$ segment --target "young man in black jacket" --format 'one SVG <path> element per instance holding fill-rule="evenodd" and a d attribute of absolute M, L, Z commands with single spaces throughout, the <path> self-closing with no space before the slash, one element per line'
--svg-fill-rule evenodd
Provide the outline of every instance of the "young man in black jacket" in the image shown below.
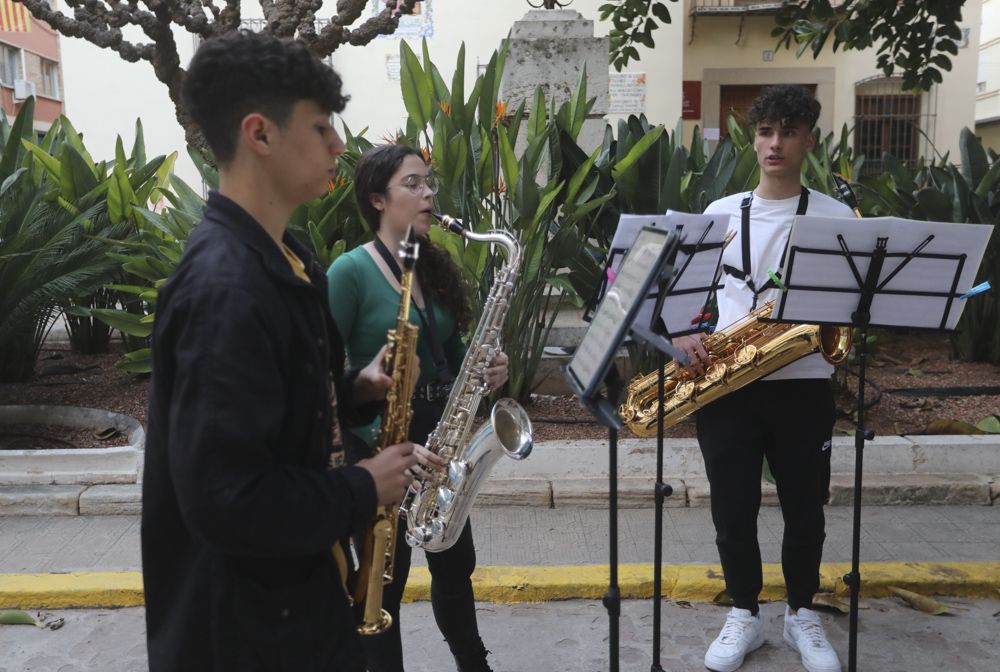
<path fill-rule="evenodd" d="M 410 479 L 407 470 L 416 463 L 412 444 L 396 445 L 353 467 L 341 467 L 341 422 L 373 417 L 391 381 L 375 362 L 359 372 L 345 372 L 342 340 L 329 314 L 325 272 L 285 228 L 295 207 L 324 193 L 344 146 L 331 124 L 331 114 L 344 108 L 340 77 L 297 43 L 240 31 L 204 42 L 192 60 L 183 89 L 186 106 L 218 160 L 221 188 L 209 196 L 203 220 L 192 235 L 178 267 L 160 291 L 153 341 L 154 371 L 151 389 L 143 496 L 142 549 L 150 672 L 220 670 L 362 671 L 364 661 L 345 587 L 349 572 L 344 541 L 369 522 L 377 505 L 400 501 Z"/>

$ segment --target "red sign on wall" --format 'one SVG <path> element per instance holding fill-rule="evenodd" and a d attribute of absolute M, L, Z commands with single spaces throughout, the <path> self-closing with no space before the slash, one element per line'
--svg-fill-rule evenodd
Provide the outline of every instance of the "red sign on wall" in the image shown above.
<path fill-rule="evenodd" d="M 695 80 L 686 80 L 682 82 L 682 119 L 689 120 L 697 120 L 701 119 L 701 81 Z"/>

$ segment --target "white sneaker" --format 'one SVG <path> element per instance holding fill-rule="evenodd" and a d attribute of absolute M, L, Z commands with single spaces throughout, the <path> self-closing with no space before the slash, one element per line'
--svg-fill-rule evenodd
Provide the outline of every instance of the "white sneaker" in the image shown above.
<path fill-rule="evenodd" d="M 704 663 L 707 668 L 715 672 L 735 672 L 743 663 L 745 655 L 761 647 L 764 642 L 764 626 L 760 613 L 753 615 L 746 609 L 732 608 L 720 633 L 710 646 L 705 656 Z"/>
<path fill-rule="evenodd" d="M 800 653 L 803 666 L 810 672 L 841 672 L 841 664 L 835 651 L 828 641 L 818 614 L 810 609 L 804 608 L 797 609 L 797 615 L 792 615 L 790 608 L 786 606 L 784 622 L 784 640 L 793 649 Z"/>

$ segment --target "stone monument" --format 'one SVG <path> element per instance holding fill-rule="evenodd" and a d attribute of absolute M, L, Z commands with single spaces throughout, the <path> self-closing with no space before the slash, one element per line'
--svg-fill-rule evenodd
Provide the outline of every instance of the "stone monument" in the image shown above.
<path fill-rule="evenodd" d="M 608 62 L 609 47 L 607 37 L 594 37 L 594 21 L 583 18 L 578 11 L 567 9 L 532 9 L 513 25 L 509 39 L 509 50 L 500 90 L 501 98 L 508 102 L 508 109 L 516 108 L 521 100 L 527 100 L 529 110 L 536 86 L 540 85 L 548 103 L 554 99 L 557 107 L 572 96 L 585 64 L 588 78 L 587 97 L 597 99 L 583 126 L 578 141 L 583 150 L 590 154 L 603 140 L 605 124 L 604 116 L 608 110 L 609 67 Z"/>

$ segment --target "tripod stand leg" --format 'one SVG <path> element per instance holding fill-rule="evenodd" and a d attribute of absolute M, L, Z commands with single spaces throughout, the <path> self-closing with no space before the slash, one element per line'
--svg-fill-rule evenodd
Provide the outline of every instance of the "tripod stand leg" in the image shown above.
<path fill-rule="evenodd" d="M 855 449 L 856 453 L 853 503 L 852 560 L 851 571 L 842 578 L 850 589 L 849 643 L 848 664 L 848 672 L 855 672 L 857 663 L 857 641 L 859 598 L 861 585 L 861 579 L 859 567 L 863 469 L 863 458 L 865 441 L 874 439 L 874 432 L 864 428 L 864 404 L 866 361 L 866 331 L 862 331 L 858 342 L 859 384 L 857 399 L 857 428 L 855 434 Z"/>
<path fill-rule="evenodd" d="M 655 495 L 653 605 L 653 646 L 651 672 L 664 672 L 660 662 L 662 597 L 662 527 L 664 499 L 672 493 L 672 488 L 663 482 L 663 445 L 664 431 L 663 420 L 665 379 L 664 375 L 665 355 L 660 351 L 657 365 L 659 369 L 658 382 L 658 399 L 659 405 L 657 429 L 657 446 Z"/>
<path fill-rule="evenodd" d="M 610 551 L 609 566 L 609 586 L 608 591 L 602 602 L 609 613 L 609 672 L 619 672 L 619 630 L 620 608 L 620 591 L 618 581 L 617 479 L 617 430 L 609 427 L 609 547 Z"/>

